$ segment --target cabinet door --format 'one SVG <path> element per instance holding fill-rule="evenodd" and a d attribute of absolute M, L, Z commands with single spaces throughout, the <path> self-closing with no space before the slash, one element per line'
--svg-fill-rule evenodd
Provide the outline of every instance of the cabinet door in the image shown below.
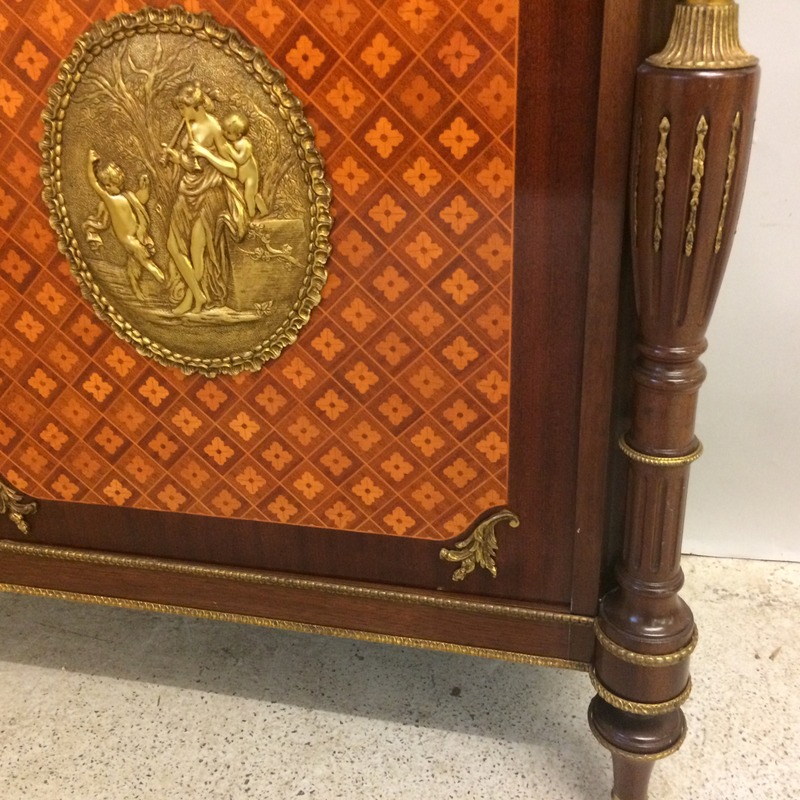
<path fill-rule="evenodd" d="M 638 26 L 623 22 L 635 3 L 565 0 L 518 5 L 514 0 L 261 0 L 239 4 L 203 3 L 220 24 L 237 27 L 286 77 L 289 92 L 303 103 L 332 193 L 332 248 L 320 301 L 296 339 L 253 371 L 226 374 L 185 372 L 115 334 L 114 326 L 99 318 L 58 248 L 41 195 L 38 148 L 48 87 L 79 33 L 120 6 L 108 0 L 89 16 L 70 5 L 3 2 L 2 125 L 0 288 L 0 472 L 5 483 L 41 504 L 27 541 L 535 601 L 550 607 L 592 612 L 599 579 L 611 433 L 611 397 L 632 67 L 638 59 Z M 135 108 L 95 115 L 101 160 L 120 162 L 131 192 L 140 172 L 174 190 L 180 180 L 165 162 L 148 169 L 135 157 L 137 108 L 152 77 L 162 93 L 145 116 L 152 139 L 189 150 L 178 108 L 164 99 L 179 89 L 171 50 L 212 45 L 188 15 L 180 25 L 107 52 L 115 92 L 131 97 Z M 243 241 L 229 228 L 227 246 L 237 251 L 216 311 L 243 303 L 266 313 L 283 275 L 305 267 L 293 258 L 293 226 L 303 228 L 290 201 L 292 175 L 280 136 L 271 141 L 255 102 L 248 136 L 231 133 L 231 145 L 252 139 L 260 164 L 261 207 L 250 209 Z M 93 242 L 86 212 L 69 212 L 78 248 L 118 270 L 118 304 L 124 312 L 161 309 L 187 347 L 199 330 L 230 337 L 230 321 L 175 310 L 176 299 L 152 271 L 140 273 L 140 297 L 124 278 L 126 254 L 114 245 L 114 223 Z M 180 230 L 190 251 L 195 224 L 206 214 L 209 230 L 234 211 L 189 208 L 183 229 L 153 195 L 142 201 L 152 229 L 154 263 L 175 274 L 169 235 Z M 216 68 L 216 56 L 194 58 L 179 77 L 196 81 L 220 127 L 243 107 L 242 93 Z M 248 206 L 242 165 L 227 181 Z M 253 264 L 268 265 L 260 290 L 250 292 Z M 74 86 L 74 108 L 91 99 L 86 80 Z M 476 528 L 486 541 L 474 564 L 459 558 L 477 546 Z M 44 154 L 54 163 L 54 138 Z M 23 536 L 7 525 L 3 536 Z"/>

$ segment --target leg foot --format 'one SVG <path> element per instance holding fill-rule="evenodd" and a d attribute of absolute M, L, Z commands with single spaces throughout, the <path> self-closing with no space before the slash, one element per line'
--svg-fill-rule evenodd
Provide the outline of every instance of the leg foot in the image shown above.
<path fill-rule="evenodd" d="M 647 800 L 649 783 L 654 765 L 654 761 L 644 761 L 632 760 L 614 752 L 612 756 L 614 776 L 614 787 L 612 795 L 613 800 Z"/>
<path fill-rule="evenodd" d="M 612 755 L 614 778 L 613 800 L 647 800 L 649 782 L 655 762 L 672 754 L 680 748 L 685 735 L 685 719 L 680 709 L 666 714 L 647 716 L 628 713 L 610 705 L 597 695 L 589 707 L 589 721 L 592 731 L 598 740 Z"/>

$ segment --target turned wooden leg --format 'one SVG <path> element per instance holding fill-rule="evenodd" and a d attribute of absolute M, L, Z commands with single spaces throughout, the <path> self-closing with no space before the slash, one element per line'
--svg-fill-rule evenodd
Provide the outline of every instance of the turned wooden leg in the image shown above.
<path fill-rule="evenodd" d="M 590 708 L 590 723 L 595 736 L 612 752 L 617 800 L 645 800 L 653 762 L 678 750 L 685 736 L 685 721 L 680 708 L 690 694 L 689 658 L 698 640 L 692 614 L 678 594 L 684 580 L 679 561 L 690 466 L 703 452 L 694 432 L 697 396 L 706 373 L 699 360 L 706 347 L 705 336 L 727 262 L 741 203 L 752 137 L 758 79 L 756 60 L 743 51 L 738 39 L 738 8 L 734 0 L 686 0 L 677 7 L 671 38 L 665 50 L 644 64 L 638 75 L 631 180 L 631 224 L 638 327 L 638 357 L 635 363 L 631 427 L 619 445 L 630 463 L 623 554 L 616 570 L 617 586 L 602 600 L 595 628 L 597 644 L 592 678 L 597 694 Z"/>
<path fill-rule="evenodd" d="M 614 773 L 614 787 L 612 793 L 613 800 L 638 800 L 647 796 L 649 783 L 653 768 L 655 762 L 651 761 L 634 760 L 617 754 L 612 754 Z"/>
<path fill-rule="evenodd" d="M 591 728 L 597 738 L 611 753 L 614 778 L 612 797 L 616 800 L 647 800 L 650 777 L 656 762 L 674 753 L 681 745 L 686 733 L 685 719 L 680 709 L 660 716 L 643 716 L 622 711 L 607 703 L 598 695 L 592 701 L 589 711 L 589 720 Z"/>

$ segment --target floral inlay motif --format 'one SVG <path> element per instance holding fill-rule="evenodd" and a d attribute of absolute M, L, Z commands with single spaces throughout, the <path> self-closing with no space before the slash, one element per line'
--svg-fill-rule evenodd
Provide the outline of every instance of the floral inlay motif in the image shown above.
<path fill-rule="evenodd" d="M 515 77 L 519 0 L 302 0 L 246 0 L 237 15 L 246 38 L 264 48 L 306 107 L 333 191 L 330 273 L 306 334 L 262 374 L 211 378 L 155 367 L 107 329 L 69 284 L 69 271 L 34 197 L 40 192 L 31 107 L 89 19 L 83 3 L 40 0 L 21 4 L 24 31 L 12 37 L 5 19 L 9 50 L 0 74 L 0 115 L 19 135 L 7 143 L 0 184 L 0 215 L 7 238 L 0 252 L 0 388 L 0 474 L 14 474 L 30 496 L 402 536 L 445 538 L 463 535 L 478 515 L 507 502 L 509 363 L 513 238 Z M 196 14 L 205 9 L 228 20 L 230 9 L 217 0 L 188 0 L 182 5 Z M 141 10 L 143 0 L 106 0 L 102 15 Z M 214 104 L 226 105 L 226 87 L 218 86 Z M 139 175 L 134 169 L 124 189 L 136 190 Z M 283 247 L 273 238 L 258 247 Z"/>

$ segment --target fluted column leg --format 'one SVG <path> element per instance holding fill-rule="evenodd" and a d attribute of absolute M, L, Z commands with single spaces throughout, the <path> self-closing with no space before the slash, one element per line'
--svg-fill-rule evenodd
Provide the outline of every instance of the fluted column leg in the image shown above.
<path fill-rule="evenodd" d="M 676 9 L 676 19 L 668 48 L 641 68 L 638 75 L 631 185 L 631 222 L 639 331 L 631 428 L 619 444 L 630 461 L 624 551 L 617 572 L 617 586 L 602 601 L 596 627 L 597 647 L 592 677 L 597 693 L 590 708 L 590 723 L 597 738 L 612 752 L 615 777 L 614 796 L 620 800 L 645 800 L 653 762 L 676 751 L 687 732 L 681 706 L 690 694 L 689 659 L 697 638 L 692 612 L 678 594 L 684 579 L 679 563 L 690 465 L 703 452 L 694 432 L 697 396 L 706 373 L 699 360 L 706 347 L 705 336 L 727 262 L 741 202 L 754 122 L 759 67 L 738 43 L 738 8 L 732 0 L 688 0 Z"/>

